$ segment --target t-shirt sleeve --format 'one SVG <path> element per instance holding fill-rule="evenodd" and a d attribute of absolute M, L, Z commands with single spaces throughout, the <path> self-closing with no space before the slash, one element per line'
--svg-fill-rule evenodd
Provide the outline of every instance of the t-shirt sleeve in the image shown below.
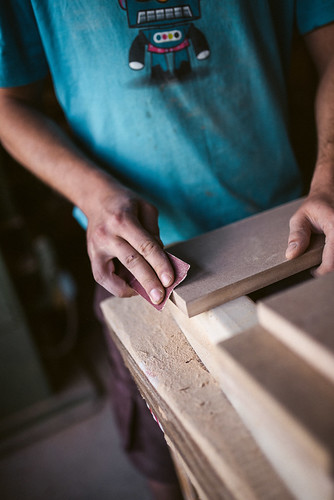
<path fill-rule="evenodd" d="M 0 87 L 8 87 L 24 85 L 45 77 L 48 71 L 48 67 L 30 0 L 0 0 Z"/>
<path fill-rule="evenodd" d="M 296 5 L 296 9 L 297 25 L 299 30 L 301 34 L 305 34 L 317 28 L 334 21 L 334 0 L 297 0 Z"/>

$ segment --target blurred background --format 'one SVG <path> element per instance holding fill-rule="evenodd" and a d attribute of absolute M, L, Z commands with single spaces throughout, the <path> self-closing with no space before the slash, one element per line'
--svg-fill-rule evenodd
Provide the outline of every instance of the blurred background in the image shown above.
<path fill-rule="evenodd" d="M 120 447 L 108 397 L 108 363 L 101 330 L 93 312 L 94 283 L 86 250 L 85 233 L 73 218 L 71 204 L 38 180 L 18 164 L 0 147 L 0 493 L 2 500 L 75 499 L 148 499 L 144 481 L 127 462 Z M 45 90 L 44 105 L 50 115 L 66 129 L 66 123 L 55 99 L 50 81 Z"/>

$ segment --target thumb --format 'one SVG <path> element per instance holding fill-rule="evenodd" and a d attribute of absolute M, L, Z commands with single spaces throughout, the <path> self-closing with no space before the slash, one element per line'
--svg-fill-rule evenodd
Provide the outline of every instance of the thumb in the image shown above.
<path fill-rule="evenodd" d="M 303 214 L 297 212 L 290 220 L 290 231 L 288 241 L 288 246 L 286 250 L 286 258 L 290 260 L 299 256 L 306 250 L 309 245 L 312 230 L 311 229 L 311 224 L 307 217 Z"/>

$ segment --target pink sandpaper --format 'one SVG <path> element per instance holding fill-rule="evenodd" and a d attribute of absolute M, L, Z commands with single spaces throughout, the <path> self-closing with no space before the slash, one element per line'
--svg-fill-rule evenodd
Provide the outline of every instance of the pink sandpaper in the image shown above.
<path fill-rule="evenodd" d="M 159 304 L 154 304 L 148 295 L 145 290 L 135 277 L 126 268 L 122 269 L 122 277 L 133 289 L 158 310 L 161 311 L 164 307 L 171 294 L 175 287 L 183 281 L 187 275 L 190 265 L 178 258 L 167 252 L 166 252 L 173 266 L 174 270 L 174 274 L 175 278 L 173 283 L 169 287 L 165 288 L 165 296 L 163 301 Z"/>

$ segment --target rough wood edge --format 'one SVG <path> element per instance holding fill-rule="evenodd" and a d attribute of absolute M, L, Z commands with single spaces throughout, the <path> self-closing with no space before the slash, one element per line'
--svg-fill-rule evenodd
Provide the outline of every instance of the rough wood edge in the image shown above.
<path fill-rule="evenodd" d="M 104 303 L 102 308 L 110 326 L 112 335 L 119 346 L 126 362 L 135 377 L 144 397 L 162 423 L 167 435 L 176 446 L 178 452 L 187 465 L 201 480 L 202 490 L 211 500 L 232 498 L 243 500 L 253 499 L 262 500 L 261 498 L 285 500 L 292 498 L 290 494 L 262 454 L 235 412 L 232 408 L 217 386 L 215 390 L 219 393 L 218 400 L 222 406 L 218 412 L 229 422 L 233 423 L 233 427 L 224 440 L 224 433 L 218 433 L 221 437 L 218 443 L 208 442 L 203 424 L 199 427 L 194 424 L 191 405 L 181 411 L 182 422 L 171 409 L 171 399 L 166 403 L 146 376 L 137 369 L 138 365 L 129 353 L 130 346 L 123 343 L 121 328 L 120 311 L 115 313 L 115 318 L 119 316 L 115 326 L 108 313 L 110 300 Z M 154 322 L 160 318 L 155 311 L 151 311 L 155 314 L 155 318 L 147 327 L 154 330 Z M 176 335 L 183 339 L 182 334 L 173 321 Z M 146 308 L 150 306 L 141 302 L 137 302 L 140 311 L 142 306 Z M 203 471 L 203 466 L 209 462 L 207 456 L 211 456 L 208 469 Z M 198 373 L 203 373 L 202 365 L 198 361 Z M 231 438 L 239 450 L 231 449 Z M 219 456 L 213 449 L 218 445 L 221 450 Z M 189 463 L 189 456 L 195 457 L 195 463 Z M 203 409 L 204 414 L 208 412 L 207 403 Z M 234 471 L 236 457 L 239 464 Z M 119 306 L 114 303 L 115 312 Z M 197 379 L 198 375 L 194 375 L 192 379 Z M 112 331 L 118 330 L 117 335 Z M 207 372 L 207 377 L 212 378 Z M 193 394 L 190 401 L 193 401 Z M 250 478 L 245 482 L 246 477 Z"/>

